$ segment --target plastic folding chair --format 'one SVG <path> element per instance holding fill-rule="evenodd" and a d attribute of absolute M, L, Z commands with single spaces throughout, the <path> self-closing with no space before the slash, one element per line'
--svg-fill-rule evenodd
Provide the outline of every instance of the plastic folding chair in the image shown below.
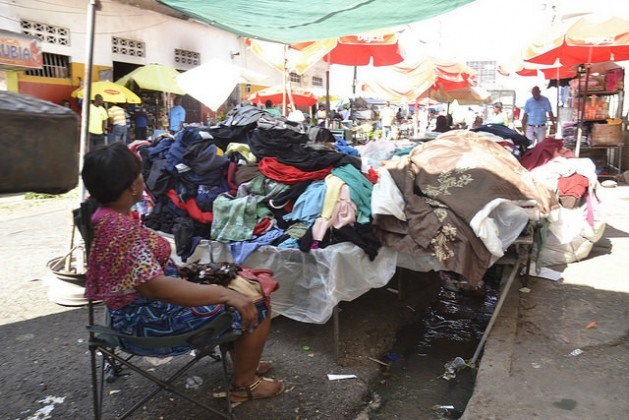
<path fill-rule="evenodd" d="M 241 335 L 241 331 L 229 331 L 232 323 L 232 314 L 225 312 L 198 330 L 183 334 L 164 337 L 137 337 L 119 333 L 108 325 L 108 318 L 101 323 L 95 322 L 95 312 L 98 304 L 90 300 L 88 304 L 89 320 L 87 328 L 89 332 L 88 344 L 91 358 L 91 366 L 94 418 L 99 420 L 103 414 L 103 395 L 106 384 L 115 380 L 117 376 L 121 376 L 125 367 L 154 383 L 155 387 L 118 418 L 126 418 L 162 391 L 168 391 L 220 417 L 234 419 L 230 397 L 231 367 L 228 351 L 235 341 Z M 200 400 L 191 397 L 189 391 L 176 382 L 186 372 L 207 356 L 222 362 L 223 377 L 226 401 L 226 407 L 224 411 L 211 406 Z M 194 352 L 194 357 L 165 379 L 136 362 L 143 358 L 121 345 L 121 340 L 147 348 L 159 348 L 189 345 Z M 92 237 L 92 231 L 90 219 L 95 206 L 88 201 L 74 211 L 75 226 L 79 229 L 86 243 L 85 249 L 88 250 Z M 186 354 L 174 357 L 191 357 Z M 99 364 L 99 355 L 103 356 Z M 218 346 L 219 352 L 215 352 Z"/>

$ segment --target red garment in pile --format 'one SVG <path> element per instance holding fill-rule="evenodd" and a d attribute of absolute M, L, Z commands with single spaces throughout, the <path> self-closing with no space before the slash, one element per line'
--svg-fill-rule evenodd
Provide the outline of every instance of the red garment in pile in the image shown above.
<path fill-rule="evenodd" d="M 572 158 L 577 157 L 570 151 L 563 147 L 563 140 L 558 140 L 551 138 L 546 138 L 540 142 L 532 149 L 526 152 L 519 161 L 522 166 L 529 170 L 543 165 L 557 156 L 562 156 L 568 158 Z"/>
<path fill-rule="evenodd" d="M 271 179 L 287 184 L 295 184 L 302 181 L 313 180 L 321 180 L 331 173 L 332 169 L 332 166 L 317 171 L 307 172 L 300 170 L 293 166 L 280 163 L 276 158 L 270 157 L 263 157 L 258 166 L 261 173 Z"/>
<path fill-rule="evenodd" d="M 206 224 L 213 222 L 213 212 L 205 212 L 200 209 L 194 198 L 191 198 L 183 202 L 180 200 L 175 191 L 176 190 L 171 189 L 166 192 L 166 194 L 175 205 L 179 208 L 185 210 L 192 219 L 198 222 Z"/>
<path fill-rule="evenodd" d="M 589 181 L 588 178 L 582 175 L 576 173 L 566 177 L 560 177 L 558 181 L 558 185 L 557 187 L 559 196 L 571 196 L 577 198 L 581 198 L 586 191 L 589 185 Z"/>

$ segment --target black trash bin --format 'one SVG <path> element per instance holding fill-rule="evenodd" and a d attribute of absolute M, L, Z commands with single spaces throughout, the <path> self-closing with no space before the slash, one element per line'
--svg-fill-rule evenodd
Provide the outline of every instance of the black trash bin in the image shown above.
<path fill-rule="evenodd" d="M 0 194 L 30 192 L 57 194 L 68 192 L 78 184 L 79 145 L 79 118 L 71 109 L 27 95 L 4 91 L 0 91 L 0 125 L 2 129 L 0 136 Z"/>

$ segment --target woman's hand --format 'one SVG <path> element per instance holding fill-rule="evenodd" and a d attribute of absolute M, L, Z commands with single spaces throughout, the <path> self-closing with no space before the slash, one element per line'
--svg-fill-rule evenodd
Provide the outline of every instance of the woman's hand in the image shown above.
<path fill-rule="evenodd" d="M 237 292 L 227 289 L 226 289 L 229 293 L 228 299 L 226 304 L 235 308 L 241 315 L 242 319 L 241 324 L 243 331 L 247 331 L 252 332 L 256 326 L 258 319 L 258 313 L 257 309 L 251 300 Z"/>

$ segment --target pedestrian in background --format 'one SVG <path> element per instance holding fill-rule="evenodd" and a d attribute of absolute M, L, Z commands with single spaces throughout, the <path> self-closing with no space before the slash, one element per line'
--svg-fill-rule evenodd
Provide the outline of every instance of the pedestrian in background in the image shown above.
<path fill-rule="evenodd" d="M 186 112 L 181 103 L 182 99 L 178 95 L 174 100 L 174 106 L 170 109 L 168 113 L 169 125 L 169 130 L 171 134 L 174 134 L 183 128 L 183 124 L 185 121 L 186 116 Z"/>
<path fill-rule="evenodd" d="M 487 123 L 508 126 L 508 121 L 506 113 L 504 113 L 503 109 L 503 105 L 500 101 L 493 104 L 492 110 L 488 116 Z"/>
<path fill-rule="evenodd" d="M 111 141 L 107 143 L 110 144 L 114 142 L 119 142 L 126 143 L 127 127 L 125 112 L 123 108 L 115 104 L 113 104 L 108 111 L 109 120 L 112 125 Z"/>
<path fill-rule="evenodd" d="M 381 109 L 379 113 L 383 136 L 384 140 L 390 140 L 392 137 L 392 127 L 395 116 L 394 111 L 391 107 L 390 102 L 386 102 L 386 105 Z"/>
<path fill-rule="evenodd" d="M 147 130 L 149 121 L 145 106 L 143 105 L 135 112 L 133 116 L 135 128 L 135 140 L 143 140 L 147 139 Z"/>
<path fill-rule="evenodd" d="M 549 119 L 554 130 L 555 125 L 555 121 L 550 102 L 547 97 L 541 95 L 539 87 L 535 86 L 531 91 L 532 97 L 527 100 L 524 107 L 524 114 L 522 120 L 522 126 L 525 130 L 525 135 L 531 142 L 530 148 L 534 147 L 545 138 L 547 122 Z"/>
<path fill-rule="evenodd" d="M 88 130 L 89 132 L 90 150 L 94 150 L 96 148 L 107 144 L 105 135 L 107 127 L 107 123 L 109 118 L 107 111 L 103 106 L 103 99 L 100 94 L 96 94 L 90 106 Z"/>
<path fill-rule="evenodd" d="M 265 106 L 264 111 L 274 116 L 279 116 L 281 115 L 280 111 L 274 108 L 272 100 L 269 99 L 265 101 Z"/>
<path fill-rule="evenodd" d="M 320 127 L 324 127 L 326 126 L 327 114 L 324 104 L 320 104 L 318 109 L 316 113 L 317 123 Z"/>
<path fill-rule="evenodd" d="M 436 125 L 434 131 L 437 132 L 443 133 L 444 132 L 450 131 L 450 125 L 448 124 L 448 120 L 446 116 L 443 115 L 439 115 L 436 120 Z"/>

